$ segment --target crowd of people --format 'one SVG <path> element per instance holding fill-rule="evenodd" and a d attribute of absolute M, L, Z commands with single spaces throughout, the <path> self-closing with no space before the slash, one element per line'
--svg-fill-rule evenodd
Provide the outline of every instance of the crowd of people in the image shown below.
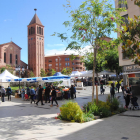
<path fill-rule="evenodd" d="M 45 90 L 40 84 L 37 88 L 34 88 L 32 85 L 30 89 L 28 85 L 27 88 L 22 87 L 20 91 L 19 90 L 19 95 L 20 95 L 22 100 L 30 100 L 31 105 L 33 103 L 37 105 L 38 105 L 39 102 L 41 102 L 41 105 L 44 105 L 43 101 L 43 97 L 44 97 L 44 99 L 45 103 L 51 103 L 51 107 L 53 106 L 53 102 L 55 102 L 58 108 L 58 106 L 59 106 L 57 101 L 56 98 L 57 100 L 56 93 L 56 88 L 52 85 L 46 84 Z M 8 99 L 8 101 L 11 101 L 11 97 L 12 91 L 9 85 L 5 91 L 4 87 L 0 86 L 1 99 L 3 103 L 4 102 L 4 98 L 7 93 Z M 71 98 L 72 99 L 76 98 L 76 89 L 74 85 L 71 85 L 70 89 L 69 87 L 69 95 Z M 44 96 L 43 95 L 42 97 L 43 93 L 44 91 Z"/>

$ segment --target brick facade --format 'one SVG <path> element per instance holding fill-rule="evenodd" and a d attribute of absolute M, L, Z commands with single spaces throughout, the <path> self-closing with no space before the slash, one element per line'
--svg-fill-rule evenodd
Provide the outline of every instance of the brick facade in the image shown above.
<path fill-rule="evenodd" d="M 45 70 L 44 55 L 44 27 L 40 21 L 36 14 L 35 14 L 33 18 L 28 26 L 28 69 L 32 71 L 33 71 L 33 72 L 37 77 L 40 76 L 40 72 L 41 68 Z"/>
<path fill-rule="evenodd" d="M 84 64 L 81 62 L 80 57 L 82 56 L 78 56 L 75 58 L 76 59 L 72 61 L 70 58 L 70 55 L 55 55 L 53 56 L 45 56 L 45 70 L 47 71 L 49 69 L 53 69 L 58 72 L 61 72 L 63 68 L 65 68 L 69 67 L 73 69 L 73 71 L 84 71 L 85 69 Z"/>

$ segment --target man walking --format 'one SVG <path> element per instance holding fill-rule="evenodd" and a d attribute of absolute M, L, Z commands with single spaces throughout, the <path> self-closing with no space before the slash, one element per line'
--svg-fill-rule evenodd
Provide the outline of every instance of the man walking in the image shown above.
<path fill-rule="evenodd" d="M 8 101 L 10 100 L 11 102 L 11 95 L 12 91 L 9 85 L 7 89 Z"/>
<path fill-rule="evenodd" d="M 35 91 L 32 85 L 31 87 L 30 93 L 31 99 L 31 105 L 33 100 L 34 104 L 35 102 L 34 98 L 35 94 Z"/>
<path fill-rule="evenodd" d="M 3 103 L 4 101 L 4 97 L 6 92 L 5 91 L 4 87 L 2 86 L 0 86 L 1 99 Z"/>
<path fill-rule="evenodd" d="M 37 106 L 39 101 L 41 101 L 41 105 L 45 105 L 43 104 L 42 95 L 43 89 L 41 85 L 39 85 L 38 96 L 38 101 L 36 103 Z"/>
<path fill-rule="evenodd" d="M 45 102 L 46 104 L 48 99 L 49 101 L 50 104 L 50 90 L 51 92 L 50 87 L 47 83 L 45 90 Z"/>
<path fill-rule="evenodd" d="M 57 105 L 58 108 L 59 106 L 56 100 L 56 94 L 55 87 L 53 87 L 52 90 L 52 101 L 51 108 L 53 105 L 53 101 L 55 101 Z"/>

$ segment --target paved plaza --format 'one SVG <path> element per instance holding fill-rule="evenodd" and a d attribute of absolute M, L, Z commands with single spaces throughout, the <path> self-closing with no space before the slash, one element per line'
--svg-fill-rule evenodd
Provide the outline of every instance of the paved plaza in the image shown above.
<path fill-rule="evenodd" d="M 122 114 L 115 115 L 108 118 L 100 119 L 85 123 L 73 123 L 65 121 L 59 120 L 54 119 L 60 111 L 56 106 L 51 107 L 48 103 L 43 106 L 42 107 L 40 102 L 38 106 L 32 104 L 28 101 L 23 101 L 19 98 L 17 99 L 12 96 L 12 101 L 7 101 L 7 98 L 5 98 L 5 102 L 0 104 L 0 140 L 86 140 L 119 140 L 128 138 L 128 140 L 140 140 L 140 134 L 139 132 L 140 128 L 139 123 L 140 125 L 140 111 L 128 111 Z M 74 100 L 81 106 L 82 106 L 89 101 L 91 101 L 91 97 L 92 91 L 91 87 L 87 87 L 87 90 L 81 90 L 77 91 L 77 98 Z M 107 96 L 109 93 L 109 88 L 106 88 L 106 95 L 99 95 L 99 100 L 105 101 Z M 122 93 L 117 93 L 116 96 L 121 96 L 120 101 L 124 106 L 124 101 Z M 60 106 L 67 100 L 58 100 L 59 106 Z M 139 102 L 140 105 L 140 99 Z"/>

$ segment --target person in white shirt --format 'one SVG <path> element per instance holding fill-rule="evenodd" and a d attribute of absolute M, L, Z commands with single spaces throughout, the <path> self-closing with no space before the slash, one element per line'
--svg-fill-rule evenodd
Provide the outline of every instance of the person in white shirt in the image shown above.
<path fill-rule="evenodd" d="M 124 95 L 124 85 L 122 80 L 121 84 L 121 88 Z"/>
<path fill-rule="evenodd" d="M 3 103 L 4 101 L 4 97 L 6 92 L 3 86 L 0 86 L 1 99 Z"/>

